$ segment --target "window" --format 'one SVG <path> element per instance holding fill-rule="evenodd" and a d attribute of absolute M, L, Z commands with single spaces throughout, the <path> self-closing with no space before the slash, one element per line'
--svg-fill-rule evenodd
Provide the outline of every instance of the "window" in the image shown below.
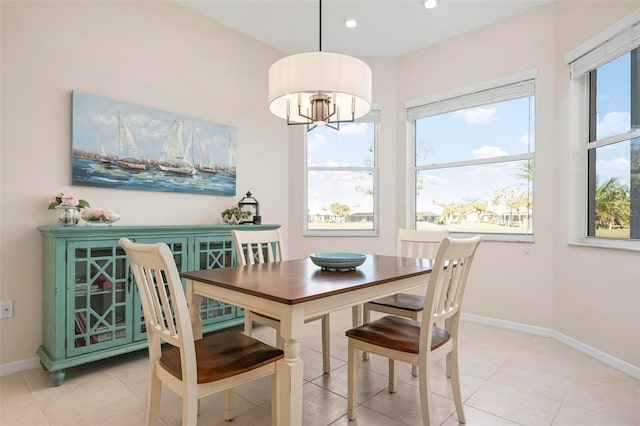
<path fill-rule="evenodd" d="M 533 194 L 535 107 L 534 82 L 535 70 L 476 87 L 464 89 L 423 102 L 414 101 L 408 109 L 409 124 L 412 130 L 411 138 L 413 179 L 411 217 L 416 229 L 445 228 L 450 232 L 484 234 L 495 239 L 531 240 L 533 233 Z"/>
<path fill-rule="evenodd" d="M 372 111 L 354 123 L 341 123 L 339 130 L 324 126 L 318 126 L 307 132 L 306 145 L 306 198 L 305 202 L 306 220 L 305 235 L 377 235 L 377 156 L 379 111 Z"/>
<path fill-rule="evenodd" d="M 605 242 L 618 246 L 617 241 L 632 245 L 640 239 L 640 47 L 640 13 L 628 17 L 607 31 L 617 33 L 613 35 L 602 35 L 604 42 L 591 42 L 591 46 L 579 48 L 587 53 L 572 53 L 568 55 L 574 86 L 573 109 L 583 116 L 577 118 L 574 131 L 577 144 L 583 152 L 582 178 L 585 182 L 577 186 L 583 194 L 584 201 L 581 206 L 584 215 L 578 235 L 584 242 L 598 244 Z"/>

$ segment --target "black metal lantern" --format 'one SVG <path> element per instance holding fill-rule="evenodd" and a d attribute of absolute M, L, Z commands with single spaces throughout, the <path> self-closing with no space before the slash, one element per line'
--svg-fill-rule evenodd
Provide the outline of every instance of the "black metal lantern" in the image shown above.
<path fill-rule="evenodd" d="M 250 213 L 249 217 L 243 220 L 241 223 L 261 224 L 261 218 L 259 210 L 259 204 L 257 200 L 253 197 L 250 191 L 248 191 L 245 196 L 238 203 L 238 207 L 244 211 L 246 211 Z"/>

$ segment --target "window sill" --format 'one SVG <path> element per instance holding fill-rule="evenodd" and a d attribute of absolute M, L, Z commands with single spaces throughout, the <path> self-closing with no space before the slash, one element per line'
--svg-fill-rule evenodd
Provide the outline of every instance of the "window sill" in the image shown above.
<path fill-rule="evenodd" d="M 584 237 L 577 241 L 569 241 L 569 245 L 572 246 L 588 247 L 605 249 L 622 250 L 627 251 L 640 252 L 640 241 L 636 240 L 621 240 L 601 238 Z"/>
<path fill-rule="evenodd" d="M 450 232 L 449 235 L 454 238 L 468 238 L 477 235 L 481 235 L 484 241 L 499 242 L 531 243 L 535 243 L 534 235 L 530 234 L 506 234 L 484 233 L 472 233 Z"/>
<path fill-rule="evenodd" d="M 303 237 L 375 237 L 379 236 L 378 231 L 376 230 L 305 230 L 303 233 Z"/>

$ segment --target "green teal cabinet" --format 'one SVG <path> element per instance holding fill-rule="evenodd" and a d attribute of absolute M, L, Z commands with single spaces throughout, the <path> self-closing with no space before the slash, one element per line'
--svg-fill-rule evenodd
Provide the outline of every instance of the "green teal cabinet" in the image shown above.
<path fill-rule="evenodd" d="M 64 379 L 64 369 L 147 347 L 145 324 L 135 282 L 125 254 L 117 241 L 123 236 L 140 243 L 164 242 L 172 249 L 178 270 L 189 270 L 228 267 L 236 264 L 235 251 L 230 231 L 234 229 L 277 229 L 279 225 L 198 225 L 194 226 L 44 226 L 38 228 L 43 238 L 43 343 L 37 352 L 43 367 L 50 372 L 53 386 L 61 385 Z M 243 323 L 243 313 L 240 308 L 210 299 L 204 299 L 200 308 L 205 333 Z"/>

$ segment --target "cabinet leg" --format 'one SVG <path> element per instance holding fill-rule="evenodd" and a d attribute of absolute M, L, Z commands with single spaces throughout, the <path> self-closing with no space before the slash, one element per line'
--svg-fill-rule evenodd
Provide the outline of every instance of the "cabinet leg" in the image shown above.
<path fill-rule="evenodd" d="M 50 378 L 54 387 L 56 386 L 60 386 L 63 382 L 65 377 L 65 373 L 64 370 L 55 370 L 57 371 L 52 371 L 50 374 Z"/>

